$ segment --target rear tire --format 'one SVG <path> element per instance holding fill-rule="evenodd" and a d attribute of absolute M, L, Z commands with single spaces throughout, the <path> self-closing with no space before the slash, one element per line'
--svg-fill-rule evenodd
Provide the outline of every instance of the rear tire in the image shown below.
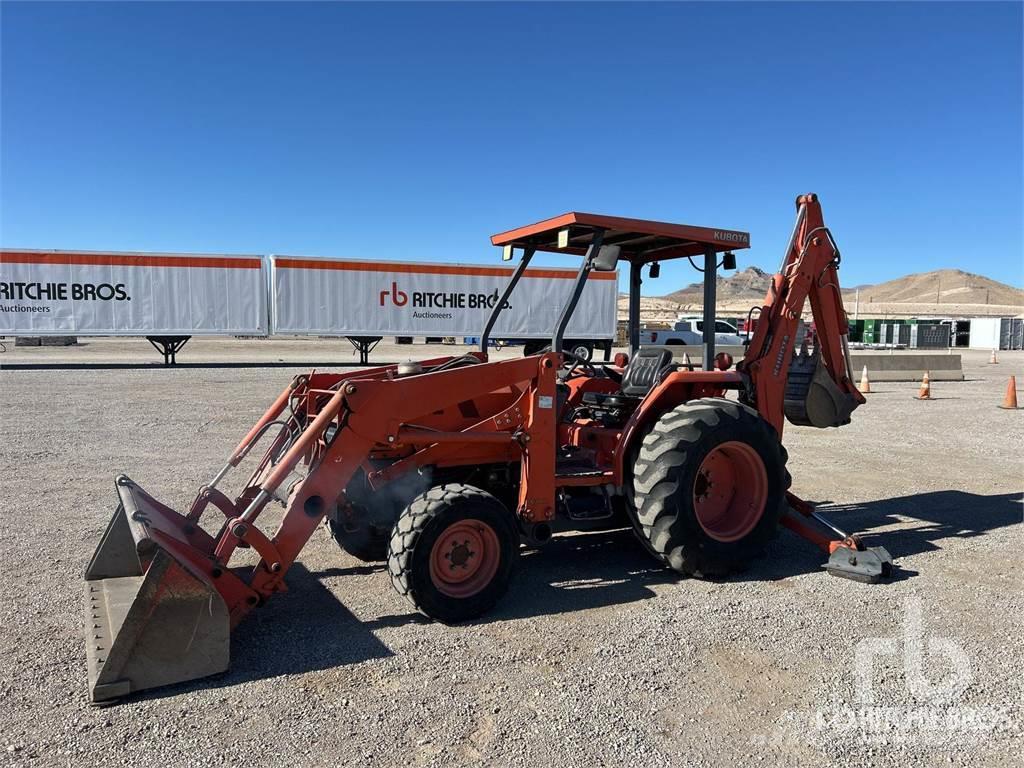
<path fill-rule="evenodd" d="M 625 458 L 625 469 L 629 473 L 624 484 L 624 501 L 626 508 L 626 512 L 631 528 L 644 549 L 653 557 L 662 563 L 667 564 L 664 555 L 654 549 L 645 534 L 638 515 L 638 507 L 639 503 L 635 488 L 635 474 L 640 448 L 650 429 L 645 427 L 641 433 L 634 438 Z"/>
<path fill-rule="evenodd" d="M 327 522 L 330 533 L 339 546 L 347 553 L 360 560 L 367 563 L 381 562 L 387 559 L 390 536 L 390 532 L 381 530 L 371 525 L 361 527 L 351 530 L 347 530 L 342 523 L 329 518 Z"/>
<path fill-rule="evenodd" d="M 452 483 L 433 488 L 414 500 L 401 514 L 392 533 L 388 555 L 388 567 L 394 587 L 419 611 L 432 618 L 447 623 L 454 623 L 478 617 L 494 606 L 507 589 L 519 554 L 519 535 L 512 515 L 495 497 L 473 486 Z"/>
<path fill-rule="evenodd" d="M 785 468 L 786 455 L 772 426 L 750 407 L 722 398 L 705 398 L 681 405 L 663 415 L 644 438 L 633 471 L 634 496 L 641 533 L 650 546 L 673 569 L 687 576 L 720 577 L 746 566 L 776 534 L 790 478 Z"/>
<path fill-rule="evenodd" d="M 328 529 L 332 537 L 344 551 L 363 562 L 373 563 L 387 561 L 391 533 L 402 509 L 431 485 L 429 479 L 418 473 L 409 473 L 377 489 L 371 488 L 366 472 L 360 468 L 353 476 L 333 512 L 327 519 Z"/>

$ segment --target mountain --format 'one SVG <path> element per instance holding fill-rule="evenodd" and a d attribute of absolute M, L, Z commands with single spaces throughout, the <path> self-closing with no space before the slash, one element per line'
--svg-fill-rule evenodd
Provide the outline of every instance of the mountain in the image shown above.
<path fill-rule="evenodd" d="M 761 304 L 771 282 L 771 275 L 756 267 L 752 266 L 728 276 L 720 274 L 717 277 L 717 296 L 720 303 L 728 304 L 749 301 L 753 304 Z M 698 282 L 662 297 L 663 299 L 681 304 L 703 303 L 703 284 Z"/>
<path fill-rule="evenodd" d="M 845 302 L 849 305 L 859 288 L 861 305 L 875 303 L 960 304 L 1024 306 L 1024 290 L 976 274 L 954 269 L 945 269 L 910 275 L 878 284 L 866 284 L 843 290 Z M 763 299 L 771 281 L 771 275 L 756 267 L 749 267 L 730 276 L 719 275 L 717 285 L 719 302 L 725 304 L 746 301 L 758 303 Z M 682 304 L 702 303 L 702 283 L 694 283 L 660 298 Z"/>
<path fill-rule="evenodd" d="M 914 274 L 879 284 L 860 287 L 859 304 L 886 303 L 969 304 L 1024 306 L 1024 290 L 976 274 L 954 269 L 944 269 L 923 273 Z M 856 293 L 855 289 L 844 290 L 844 299 L 849 306 Z"/>
<path fill-rule="evenodd" d="M 911 275 L 877 284 L 866 284 L 843 290 L 844 304 L 851 317 L 919 317 L 1024 316 L 1024 290 L 985 277 L 960 270 L 945 269 Z M 755 266 L 729 276 L 718 275 L 718 314 L 722 317 L 742 317 L 752 306 L 761 306 L 771 280 L 771 275 Z M 700 311 L 703 303 L 702 283 L 694 283 L 662 297 L 644 297 L 641 302 L 641 314 L 644 322 L 661 324 L 670 323 L 681 313 Z M 619 317 L 625 317 L 627 301 L 623 297 L 619 302 Z"/>

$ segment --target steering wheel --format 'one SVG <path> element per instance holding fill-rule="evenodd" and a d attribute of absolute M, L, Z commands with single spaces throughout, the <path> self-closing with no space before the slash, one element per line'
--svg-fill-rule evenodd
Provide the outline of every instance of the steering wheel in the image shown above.
<path fill-rule="evenodd" d="M 564 381 L 578 368 L 582 367 L 590 376 L 595 377 L 603 376 L 592 363 L 580 357 L 568 350 L 563 349 L 561 353 L 564 360 L 572 361 L 572 365 L 568 366 L 565 370 L 559 372 L 560 379 Z M 551 351 L 551 345 L 548 344 L 534 352 L 534 354 L 543 354 Z M 567 362 L 563 362 L 564 367 Z"/>
<path fill-rule="evenodd" d="M 563 350 L 561 353 L 566 360 L 572 362 L 561 375 L 564 380 L 569 378 L 577 368 L 582 368 L 590 377 L 597 377 L 600 375 L 595 367 L 590 361 L 586 360 L 567 350 Z"/>

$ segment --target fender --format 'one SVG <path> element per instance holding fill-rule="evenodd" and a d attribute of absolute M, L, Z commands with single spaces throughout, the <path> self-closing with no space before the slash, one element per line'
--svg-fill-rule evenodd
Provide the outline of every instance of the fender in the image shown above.
<path fill-rule="evenodd" d="M 648 394 L 624 426 L 620 442 L 614 458 L 614 477 L 616 485 L 624 485 L 626 480 L 625 469 L 625 460 L 635 440 L 642 439 L 647 427 L 665 412 L 682 403 L 705 397 L 721 397 L 729 389 L 740 389 L 743 385 L 743 376 L 735 371 L 676 371 L 670 374 Z"/>

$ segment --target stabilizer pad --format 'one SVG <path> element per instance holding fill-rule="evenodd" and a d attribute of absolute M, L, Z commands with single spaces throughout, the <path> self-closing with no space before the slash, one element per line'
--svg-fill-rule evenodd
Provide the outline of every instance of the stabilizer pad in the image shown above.
<path fill-rule="evenodd" d="M 891 557 L 884 547 L 872 547 L 861 550 L 856 550 L 845 546 L 837 548 L 831 555 L 828 562 L 824 567 L 830 575 L 866 583 L 877 583 L 892 576 L 893 569 L 893 562 Z"/>

